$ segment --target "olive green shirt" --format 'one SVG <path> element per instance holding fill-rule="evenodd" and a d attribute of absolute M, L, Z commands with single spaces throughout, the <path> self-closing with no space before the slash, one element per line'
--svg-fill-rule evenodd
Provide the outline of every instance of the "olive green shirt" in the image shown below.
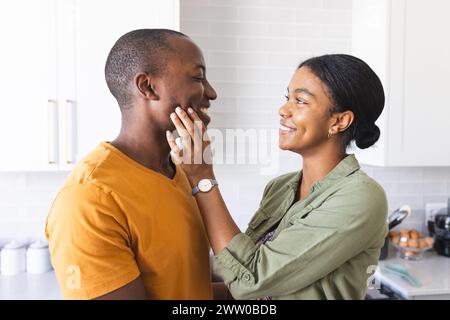
<path fill-rule="evenodd" d="M 230 242 L 214 259 L 214 272 L 221 276 L 235 299 L 253 299 L 267 296 L 273 299 L 363 299 L 367 288 L 368 278 L 372 275 L 387 233 L 387 201 L 385 193 L 381 186 L 362 171 L 354 155 L 348 155 L 325 177 L 312 186 L 307 197 L 295 203 L 295 198 L 302 175 L 302 171 L 284 175 L 274 179 L 266 186 L 260 206 L 250 222 L 247 231 L 234 236 Z M 259 246 L 256 242 L 274 227 L 276 226 L 273 240 Z"/>

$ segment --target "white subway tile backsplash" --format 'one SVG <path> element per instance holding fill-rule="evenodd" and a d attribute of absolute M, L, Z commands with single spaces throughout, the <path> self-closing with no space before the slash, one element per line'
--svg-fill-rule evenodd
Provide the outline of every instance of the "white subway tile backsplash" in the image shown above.
<path fill-rule="evenodd" d="M 269 52 L 278 52 L 281 48 L 285 52 L 295 52 L 295 42 L 290 39 L 264 38 L 256 38 L 252 39 L 248 38 L 238 39 L 238 48 L 240 51 L 249 52 L 255 51 L 258 52 L 262 51 Z"/>
<path fill-rule="evenodd" d="M 208 47 L 210 50 L 225 51 L 233 51 L 237 50 L 237 48 L 238 40 L 234 37 L 218 37 L 198 36 L 193 36 L 192 38 L 200 48 Z"/>
<path fill-rule="evenodd" d="M 243 23 L 238 23 L 216 22 L 209 22 L 210 33 L 215 36 L 229 36 L 246 37 L 265 36 L 269 26 L 265 23 L 255 23 L 251 22 Z"/>
<path fill-rule="evenodd" d="M 334 10 L 326 10 L 304 9 L 296 10 L 296 14 L 295 18 L 297 23 L 309 24 L 316 25 L 351 25 L 352 16 L 350 10 L 344 10 L 340 11 Z"/>
<path fill-rule="evenodd" d="M 287 23 L 295 21 L 295 10 L 282 8 L 278 7 L 262 8 L 255 7 L 249 8 L 243 7 L 239 8 L 238 15 L 240 21 L 249 22 L 262 22 L 266 23 L 275 22 L 283 22 Z"/>
<path fill-rule="evenodd" d="M 233 113 L 237 112 L 238 101 L 237 98 L 229 97 L 219 97 L 218 99 L 212 102 L 211 103 L 211 107 L 210 112 L 213 116 L 214 117 L 215 112 L 224 113 Z"/>
<path fill-rule="evenodd" d="M 339 11 L 344 10 L 351 10 L 352 6 L 352 0 L 323 0 L 323 7 L 324 9 L 339 10 Z"/>
<path fill-rule="evenodd" d="M 205 21 L 231 21 L 237 19 L 238 11 L 237 7 L 223 6 L 206 6 L 182 5 L 182 12 L 183 16 L 188 20 Z"/>
<path fill-rule="evenodd" d="M 298 32 L 296 23 L 270 23 L 268 26 L 267 33 L 266 31 L 266 36 L 271 37 L 276 37 L 280 39 L 291 39 L 297 36 Z"/>
<path fill-rule="evenodd" d="M 293 72 L 296 68 L 301 62 L 312 56 L 312 53 L 305 52 L 304 50 L 296 54 L 292 53 L 285 53 L 281 50 L 276 53 L 270 53 L 268 56 L 268 66 L 276 66 L 280 68 L 292 68 Z M 290 78 L 288 79 L 279 79 L 280 81 L 284 81 L 289 82 Z"/>
<path fill-rule="evenodd" d="M 218 82 L 234 82 L 238 80 L 238 69 L 234 67 L 207 67 L 206 75 L 209 81 Z"/>
<path fill-rule="evenodd" d="M 324 38 L 333 39 L 344 39 L 347 44 L 351 44 L 350 43 L 346 37 L 350 32 L 351 34 L 351 25 L 325 25 L 327 26 L 322 26 L 322 34 Z"/>
<path fill-rule="evenodd" d="M 240 97 L 238 100 L 238 109 L 247 112 L 268 113 L 272 113 L 274 117 L 278 117 L 278 110 L 284 102 L 284 97 L 282 96 L 278 98 L 269 97 L 265 97 L 261 96 L 262 97 Z"/>
<path fill-rule="evenodd" d="M 449 181 L 450 179 L 450 167 L 426 167 L 424 168 L 423 169 L 423 179 L 426 181 Z"/>
<path fill-rule="evenodd" d="M 206 53 L 209 58 L 209 62 L 208 66 L 225 66 L 230 67 L 253 66 L 263 66 L 267 65 L 268 59 L 268 54 L 264 52 L 250 52 L 252 53 L 244 52 L 229 52 L 211 51 Z"/>
<path fill-rule="evenodd" d="M 239 81 L 248 82 L 271 82 L 276 81 L 280 79 L 289 79 L 292 75 L 294 68 L 274 68 L 254 67 L 250 68 L 242 67 L 237 70 L 237 72 Z"/>
<path fill-rule="evenodd" d="M 234 97 L 239 96 L 237 97 L 245 96 L 243 97 L 254 96 L 258 96 L 267 91 L 267 84 L 263 83 L 255 83 L 233 82 L 217 82 L 214 86 L 221 95 L 225 97 Z"/>
<path fill-rule="evenodd" d="M 209 35 L 209 24 L 204 22 L 205 21 L 199 21 L 181 20 L 180 27 L 181 25 L 181 31 L 186 34 L 192 36 L 205 36 Z"/>

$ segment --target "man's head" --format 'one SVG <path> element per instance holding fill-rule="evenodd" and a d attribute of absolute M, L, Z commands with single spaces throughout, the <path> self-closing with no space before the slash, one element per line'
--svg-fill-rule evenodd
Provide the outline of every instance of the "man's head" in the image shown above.
<path fill-rule="evenodd" d="M 173 125 L 168 117 L 177 105 L 183 108 L 193 107 L 198 113 L 206 125 L 209 121 L 209 117 L 201 112 L 202 108 L 209 107 L 209 101 L 216 99 L 216 93 L 206 79 L 204 58 L 199 48 L 185 35 L 176 31 L 164 29 L 143 29 L 131 31 L 119 38 L 109 53 L 105 68 L 106 81 L 111 92 L 118 102 L 124 117 L 129 113 L 138 113 L 138 117 L 145 117 L 151 120 L 154 127 L 162 131 L 173 129 Z"/>

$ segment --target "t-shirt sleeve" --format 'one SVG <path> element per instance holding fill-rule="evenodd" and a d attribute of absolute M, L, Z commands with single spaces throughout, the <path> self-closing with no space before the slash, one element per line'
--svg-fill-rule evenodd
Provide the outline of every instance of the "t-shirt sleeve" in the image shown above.
<path fill-rule="evenodd" d="M 47 219 L 46 228 L 46 236 L 49 242 L 52 263 L 64 298 L 69 299 L 92 299 L 113 291 L 135 280 L 140 274 L 132 248 L 130 232 L 128 228 L 126 217 L 111 194 L 104 191 L 101 187 L 91 184 L 78 184 L 63 189 L 58 195 L 54 202 Z"/>

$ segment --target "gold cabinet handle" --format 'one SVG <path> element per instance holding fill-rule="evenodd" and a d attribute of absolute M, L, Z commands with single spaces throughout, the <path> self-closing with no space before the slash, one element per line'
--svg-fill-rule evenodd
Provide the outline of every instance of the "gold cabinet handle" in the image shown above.
<path fill-rule="evenodd" d="M 49 164 L 55 164 L 57 160 L 56 161 L 57 147 L 57 136 L 58 126 L 57 105 L 56 100 L 48 99 L 47 104 L 47 152 L 48 150 L 47 156 Z"/>
<path fill-rule="evenodd" d="M 64 121 L 64 160 L 66 164 L 70 164 L 74 163 L 75 134 L 75 101 L 68 99 L 65 100 Z"/>

